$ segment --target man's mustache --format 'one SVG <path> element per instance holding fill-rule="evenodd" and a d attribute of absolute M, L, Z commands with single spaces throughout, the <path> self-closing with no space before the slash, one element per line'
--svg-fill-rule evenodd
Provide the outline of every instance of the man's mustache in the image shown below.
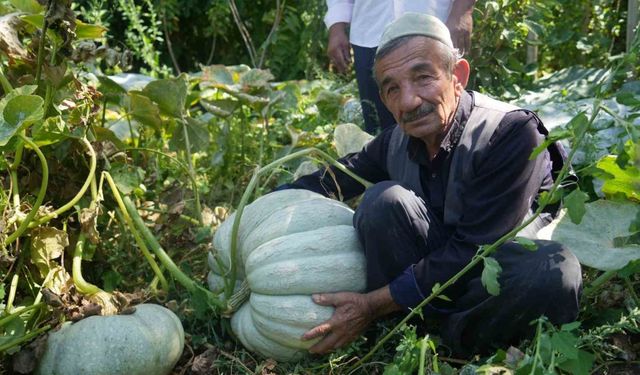
<path fill-rule="evenodd" d="M 429 114 L 435 110 L 435 106 L 431 103 L 425 102 L 419 107 L 415 110 L 411 112 L 404 114 L 401 119 L 403 123 L 411 122 L 421 118 Z"/>

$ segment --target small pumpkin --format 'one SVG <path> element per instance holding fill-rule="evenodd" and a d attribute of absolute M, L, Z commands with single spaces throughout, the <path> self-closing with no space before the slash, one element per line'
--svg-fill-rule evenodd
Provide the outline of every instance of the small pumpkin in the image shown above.
<path fill-rule="evenodd" d="M 352 226 L 353 211 L 345 204 L 305 190 L 284 190 L 267 194 L 244 208 L 238 232 L 237 272 L 239 280 L 245 279 L 251 292 L 249 300 L 243 304 L 231 319 L 232 330 L 247 349 L 281 361 L 291 361 L 300 359 L 309 347 L 319 340 L 304 341 L 300 339 L 303 333 L 330 318 L 334 308 L 314 304 L 310 294 L 345 291 L 362 292 L 366 285 L 364 255 L 355 230 Z M 230 251 L 231 231 L 235 214 L 221 224 L 214 237 L 213 244 L 216 253 L 209 256 L 209 264 L 212 270 L 208 278 L 211 289 L 219 292 L 223 283 L 222 277 L 227 276 L 231 257 Z"/>
<path fill-rule="evenodd" d="M 169 374 L 181 356 L 184 344 L 184 332 L 181 322 L 175 314 L 162 306 L 151 304 L 142 304 L 135 307 L 135 312 L 128 315 L 92 316 L 75 323 L 65 322 L 59 330 L 50 334 L 46 344 L 46 348 L 37 370 L 38 375 L 142 375 L 151 374 L 164 375 Z"/>

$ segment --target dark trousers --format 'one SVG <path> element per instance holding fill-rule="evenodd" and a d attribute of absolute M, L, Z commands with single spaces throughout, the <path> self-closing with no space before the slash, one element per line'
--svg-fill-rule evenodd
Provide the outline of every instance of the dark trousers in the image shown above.
<path fill-rule="evenodd" d="M 503 245 L 493 255 L 503 268 L 498 280 L 502 289 L 498 296 L 489 295 L 481 282 L 481 266 L 474 269 L 444 293 L 454 302 L 436 304 L 424 309 L 425 316 L 438 320 L 443 341 L 456 355 L 468 355 L 514 344 L 534 333 L 534 328 L 530 323 L 544 314 L 554 325 L 574 321 L 579 311 L 579 296 L 582 284 L 581 267 L 576 257 L 567 249 L 558 243 L 550 241 L 537 241 L 538 247 L 537 251 L 530 251 L 513 242 Z M 441 221 L 433 215 L 422 199 L 395 182 L 387 181 L 375 185 L 367 190 L 354 216 L 354 223 L 364 247 L 367 263 L 367 281 L 370 291 L 390 283 L 409 266 L 415 264 L 446 243 L 449 233 Z M 421 290 L 426 297 L 431 290 Z M 442 284 L 448 280 L 437 280 Z"/>
<path fill-rule="evenodd" d="M 354 57 L 354 65 L 363 114 L 365 127 L 366 131 L 371 134 L 375 134 L 378 129 L 383 129 L 396 123 L 393 116 L 381 101 L 378 88 L 374 78 L 372 70 L 376 48 L 369 48 L 352 45 Z"/>

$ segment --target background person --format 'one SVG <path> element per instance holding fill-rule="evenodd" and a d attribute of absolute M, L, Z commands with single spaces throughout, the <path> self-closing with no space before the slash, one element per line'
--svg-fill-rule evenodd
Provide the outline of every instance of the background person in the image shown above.
<path fill-rule="evenodd" d="M 345 74 L 351 63 L 351 49 L 353 49 L 354 66 L 363 113 L 365 130 L 372 135 L 379 129 L 383 129 L 394 124 L 393 116 L 381 102 L 372 72 L 374 56 L 383 31 L 386 26 L 406 12 L 417 12 L 432 15 L 445 22 L 451 33 L 454 46 L 463 52 L 469 51 L 472 28 L 472 20 L 473 6 L 477 0 L 326 0 L 328 9 L 324 19 L 329 31 L 329 35 L 327 52 L 337 71 Z M 349 27 L 349 35 L 346 34 Z"/>

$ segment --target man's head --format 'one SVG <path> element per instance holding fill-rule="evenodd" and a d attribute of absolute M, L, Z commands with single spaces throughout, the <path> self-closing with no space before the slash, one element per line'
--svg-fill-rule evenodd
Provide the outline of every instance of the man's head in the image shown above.
<path fill-rule="evenodd" d="M 448 30 L 444 24 L 435 17 L 414 13 L 407 13 L 395 21 L 386 28 L 376 54 L 374 66 L 375 77 L 378 83 L 382 100 L 395 117 L 397 122 L 407 134 L 422 139 L 428 143 L 439 142 L 452 119 L 460 96 L 466 85 L 469 73 L 469 66 L 466 60 L 462 59 L 454 48 Z"/>

